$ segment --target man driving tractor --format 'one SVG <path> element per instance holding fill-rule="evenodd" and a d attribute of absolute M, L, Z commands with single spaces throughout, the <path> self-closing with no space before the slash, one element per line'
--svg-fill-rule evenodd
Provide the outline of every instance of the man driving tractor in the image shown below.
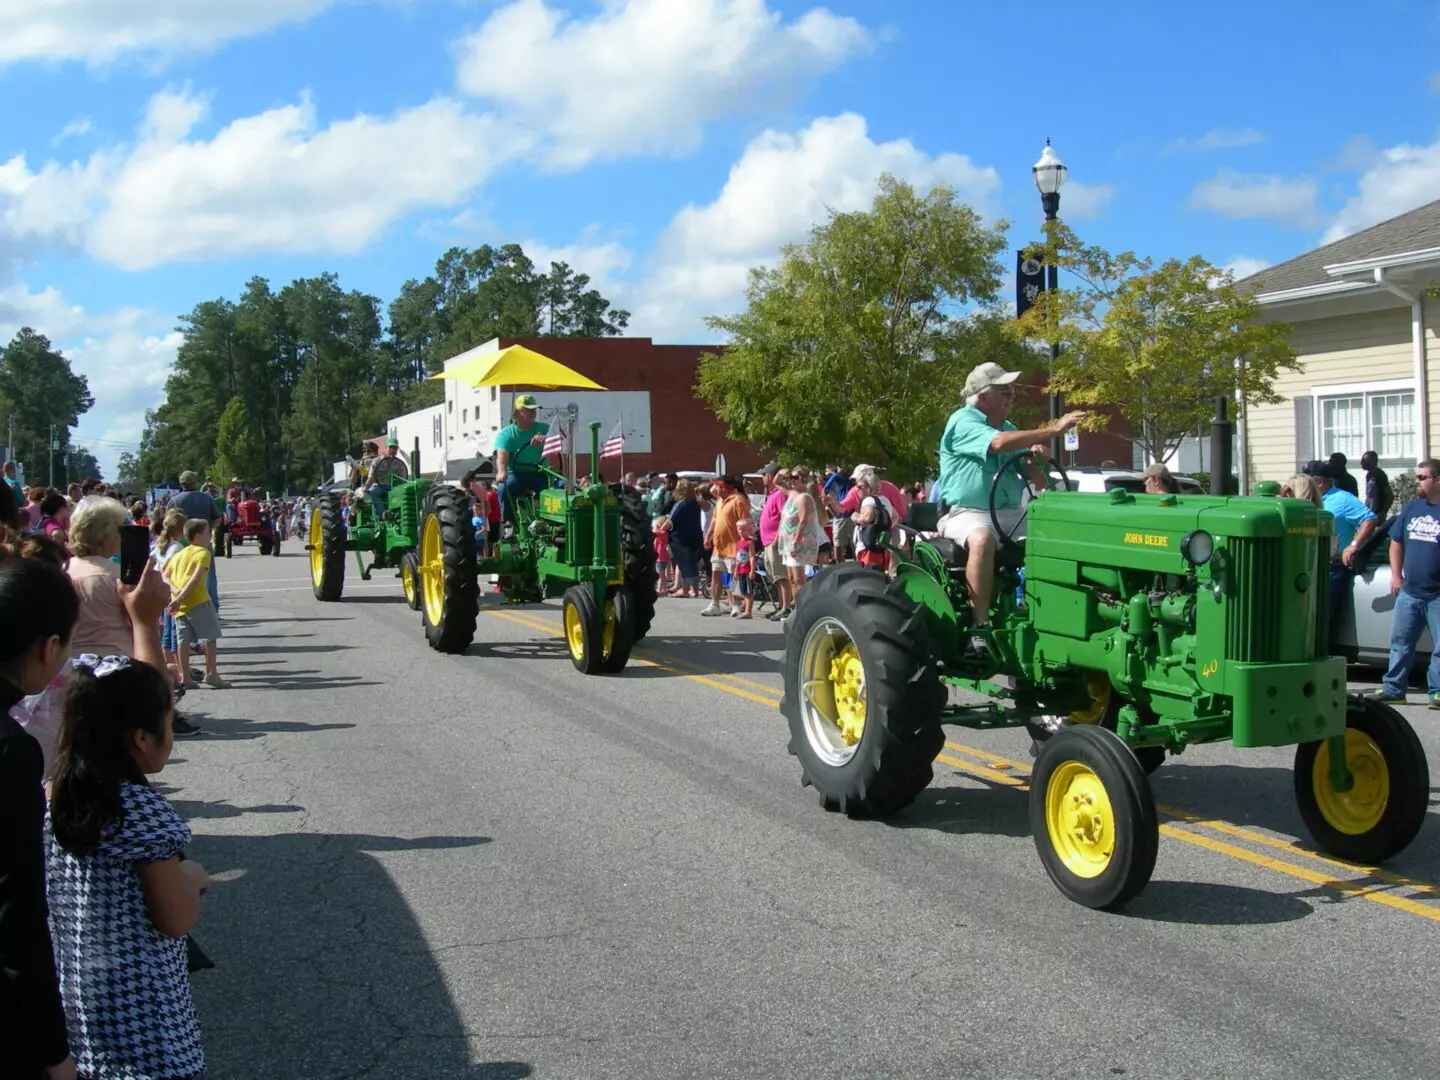
<path fill-rule="evenodd" d="M 965 404 L 950 416 L 941 439 L 939 481 L 944 513 L 938 524 L 940 534 L 967 549 L 966 570 L 972 632 L 966 653 L 983 655 L 988 649 L 986 635 L 995 579 L 995 558 L 1000 539 L 990 514 L 990 494 L 996 475 L 1014 454 L 1028 449 L 1041 458 L 1048 452 L 1047 441 L 1074 427 L 1087 413 L 1075 410 L 1039 429 L 1020 430 L 1008 419 L 1014 407 L 1014 384 L 1021 373 L 1006 370 L 996 363 L 981 363 L 968 374 L 964 390 Z M 1002 478 L 995 494 L 995 509 L 1001 528 L 1016 539 L 1023 538 L 1025 511 L 1021 503 L 1023 489 L 1019 474 L 1011 469 Z M 1043 466 L 1034 461 L 1026 467 L 1032 482 L 1042 488 L 1047 485 Z"/>
<path fill-rule="evenodd" d="M 395 435 L 387 437 L 384 453 L 372 462 L 361 490 L 362 494 L 367 494 L 378 518 L 386 514 L 389 491 L 395 479 L 407 479 L 409 475 L 407 463 L 399 457 L 399 443 Z"/>
<path fill-rule="evenodd" d="M 515 397 L 511 424 L 500 431 L 495 440 L 495 483 L 503 489 L 502 503 L 505 520 L 513 520 L 513 507 L 517 498 L 524 492 L 537 492 L 548 486 L 548 480 L 540 468 L 543 463 L 542 449 L 549 431 L 549 425 L 536 420 L 538 401 L 532 394 L 520 394 Z"/>

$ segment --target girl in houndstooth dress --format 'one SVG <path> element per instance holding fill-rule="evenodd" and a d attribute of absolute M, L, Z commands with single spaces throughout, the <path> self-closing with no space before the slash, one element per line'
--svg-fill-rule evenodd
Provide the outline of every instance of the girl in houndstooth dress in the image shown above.
<path fill-rule="evenodd" d="M 160 772 L 171 752 L 173 707 L 170 684 L 156 668 L 122 657 L 76 659 L 61 732 L 46 832 L 50 922 L 63 1002 L 78 1074 L 91 1080 L 182 1080 L 203 1075 L 205 1064 L 187 970 L 185 936 L 198 918 L 200 898 L 209 882 L 199 864 L 179 858 L 191 834 L 166 799 L 147 784 L 146 775 Z"/>

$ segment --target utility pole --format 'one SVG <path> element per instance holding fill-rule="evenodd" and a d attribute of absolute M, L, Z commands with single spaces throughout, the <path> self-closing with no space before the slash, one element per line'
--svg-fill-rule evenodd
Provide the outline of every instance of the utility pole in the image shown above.
<path fill-rule="evenodd" d="M 56 425 L 50 424 L 50 437 L 48 461 L 48 486 L 55 487 L 56 461 L 56 454 L 59 449 L 59 443 L 56 434 Z"/>

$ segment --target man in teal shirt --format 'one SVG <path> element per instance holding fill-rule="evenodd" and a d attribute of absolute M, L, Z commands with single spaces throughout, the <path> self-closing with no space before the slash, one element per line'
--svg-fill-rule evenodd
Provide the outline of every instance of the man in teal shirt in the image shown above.
<path fill-rule="evenodd" d="M 543 462 L 542 451 L 549 428 L 548 424 L 536 421 L 538 402 L 532 394 L 521 394 L 515 398 L 511 424 L 498 433 L 494 442 L 495 483 L 503 488 L 502 503 L 504 519 L 512 522 L 514 502 L 522 492 L 537 492 L 548 486 L 547 477 L 539 470 Z"/>
<path fill-rule="evenodd" d="M 941 438 L 939 488 L 947 511 L 940 521 L 940 534 L 967 548 L 966 570 L 972 625 L 981 630 L 988 628 L 989 610 L 994 591 L 994 566 L 999 539 L 990 516 L 990 489 L 997 473 L 1013 454 L 1027 449 L 1044 455 L 1048 441 L 1075 426 L 1086 414 L 1082 411 L 1072 412 L 1040 429 L 1020 430 L 1008 419 L 1014 404 L 1014 384 L 1020 373 L 1007 371 L 995 363 L 981 363 L 968 374 L 964 392 L 966 404 L 951 415 Z M 1023 535 L 1022 483 L 1012 470 L 1002 480 L 996 495 L 996 510 L 1002 527 L 1017 537 Z M 983 652 L 986 647 L 984 634 L 973 635 L 966 652 Z M 1035 475 L 1036 482 L 1044 483 L 1043 475 Z"/>

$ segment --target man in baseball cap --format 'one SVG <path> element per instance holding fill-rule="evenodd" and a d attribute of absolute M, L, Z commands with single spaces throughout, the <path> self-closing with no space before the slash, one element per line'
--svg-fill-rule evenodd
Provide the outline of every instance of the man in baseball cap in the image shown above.
<path fill-rule="evenodd" d="M 1333 462 L 1315 459 L 1308 462 L 1302 469 L 1303 474 L 1312 477 L 1321 497 L 1323 509 L 1329 512 L 1334 519 L 1335 546 L 1332 553 L 1329 578 L 1331 625 L 1331 655 L 1345 655 L 1349 647 L 1339 645 L 1336 634 L 1353 603 L 1353 563 L 1360 549 L 1373 534 L 1377 526 L 1375 514 L 1354 495 L 1338 486 L 1336 480 L 1339 469 Z"/>
<path fill-rule="evenodd" d="M 513 400 L 512 422 L 497 434 L 494 443 L 496 485 L 501 489 L 504 520 L 513 521 L 513 509 L 516 498 L 525 492 L 538 492 L 548 485 L 547 477 L 540 469 L 543 462 L 543 448 L 550 425 L 536 420 L 538 402 L 534 394 L 517 394 Z"/>
<path fill-rule="evenodd" d="M 972 630 L 966 645 L 966 655 L 980 659 L 988 655 L 990 606 L 994 595 L 995 559 L 1000 540 L 991 516 L 991 489 L 997 475 L 1012 457 L 1028 448 L 1039 457 L 1046 455 L 1048 442 L 1076 425 L 1087 414 L 1077 410 L 1038 429 L 1020 430 L 1008 419 L 1014 407 L 1015 383 L 1021 374 L 987 361 L 972 369 L 965 382 L 965 404 L 950 416 L 940 442 L 939 489 L 946 512 L 940 521 L 940 534 L 967 549 L 966 568 Z M 995 491 L 994 512 L 1006 534 L 1017 540 L 1024 536 L 1023 485 L 1017 471 L 1008 468 Z M 1048 484 L 1045 471 L 1033 463 L 1029 470 L 1032 482 L 1042 489 Z"/>
<path fill-rule="evenodd" d="M 377 516 L 382 518 L 388 509 L 388 495 L 395 480 L 407 480 L 409 476 L 408 464 L 399 455 L 399 439 L 391 433 L 385 440 L 385 452 L 371 464 L 361 494 L 367 494 Z"/>
<path fill-rule="evenodd" d="M 1145 482 L 1145 492 L 1149 494 L 1179 494 L 1179 484 L 1166 465 L 1159 463 L 1151 463 L 1140 475 Z"/>

